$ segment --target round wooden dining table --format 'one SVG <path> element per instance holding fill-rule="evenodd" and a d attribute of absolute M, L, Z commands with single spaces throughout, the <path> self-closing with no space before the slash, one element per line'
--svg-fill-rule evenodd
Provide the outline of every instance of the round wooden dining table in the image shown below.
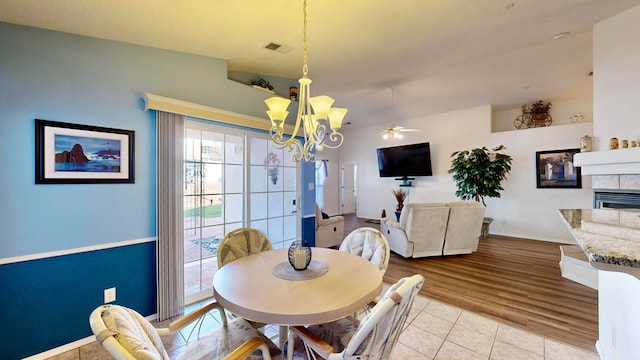
<path fill-rule="evenodd" d="M 286 335 L 286 326 L 309 325 L 330 322 L 355 313 L 379 295 L 383 287 L 381 271 L 374 265 L 363 258 L 348 253 L 326 248 L 312 248 L 312 259 L 326 266 L 324 274 L 309 279 L 297 280 L 284 279 L 274 274 L 274 268 L 282 265 L 283 261 L 288 264 L 287 249 L 276 249 L 244 257 L 224 265 L 215 274 L 213 284 L 215 298 L 224 308 L 243 318 L 267 324 L 281 325 L 280 337 L 281 345 Z"/>

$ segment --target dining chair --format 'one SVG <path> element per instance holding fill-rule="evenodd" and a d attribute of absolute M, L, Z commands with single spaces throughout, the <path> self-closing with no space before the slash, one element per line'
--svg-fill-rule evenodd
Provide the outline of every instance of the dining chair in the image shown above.
<path fill-rule="evenodd" d="M 246 320 L 239 318 L 227 320 L 222 307 L 216 302 L 212 302 L 172 322 L 165 328 L 156 328 L 135 310 L 119 305 L 100 305 L 91 313 L 89 318 L 90 326 L 99 344 L 116 360 L 165 360 L 170 358 L 163 344 L 161 336 L 175 333 L 193 326 L 189 335 L 186 339 L 187 343 L 177 359 L 253 359 L 283 359 L 282 353 L 274 343 L 254 329 Z M 213 310 L 218 310 L 222 325 L 202 336 L 199 334 L 203 319 Z M 198 330 L 197 339 L 189 341 L 196 327 Z"/>
<path fill-rule="evenodd" d="M 306 327 L 300 326 L 290 327 L 286 351 L 288 360 L 299 359 L 314 359 L 321 358 L 329 360 L 346 359 L 364 359 L 368 358 L 389 359 L 394 346 L 397 342 L 415 298 L 424 282 L 424 276 L 417 274 L 410 277 L 404 277 L 390 287 L 384 296 L 375 306 L 370 313 L 361 320 L 351 316 L 337 320 L 333 322 Z"/>
<path fill-rule="evenodd" d="M 378 267 L 383 275 L 384 275 L 388 266 L 390 255 L 390 249 L 388 241 L 382 232 L 377 229 L 370 227 L 362 227 L 354 230 L 345 237 L 340 246 L 339 250 L 359 256 L 369 261 Z"/>
<path fill-rule="evenodd" d="M 226 234 L 218 247 L 217 260 L 219 269 L 228 263 L 243 257 L 273 249 L 272 243 L 268 239 L 260 230 L 249 228 L 238 228 Z M 257 329 L 262 329 L 267 324 L 251 321 L 248 322 Z M 231 314 L 233 318 L 237 315 Z"/>
<path fill-rule="evenodd" d="M 266 236 L 259 230 L 251 228 L 238 228 L 226 234 L 218 247 L 217 260 L 219 268 L 230 262 L 249 255 L 254 254 L 273 249 L 273 246 Z"/>

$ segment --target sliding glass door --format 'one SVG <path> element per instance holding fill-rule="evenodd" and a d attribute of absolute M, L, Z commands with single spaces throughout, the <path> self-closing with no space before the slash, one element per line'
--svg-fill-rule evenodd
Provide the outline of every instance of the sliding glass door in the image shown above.
<path fill-rule="evenodd" d="M 212 280 L 217 268 L 217 248 L 224 235 L 230 231 L 242 227 L 252 227 L 263 231 L 275 247 L 284 247 L 297 238 L 300 230 L 300 220 L 297 214 L 299 173 L 297 164 L 292 162 L 283 151 L 272 147 L 267 134 L 220 126 L 198 121 L 187 121 L 185 133 L 184 202 L 184 232 L 185 299 L 189 303 L 212 295 Z"/>

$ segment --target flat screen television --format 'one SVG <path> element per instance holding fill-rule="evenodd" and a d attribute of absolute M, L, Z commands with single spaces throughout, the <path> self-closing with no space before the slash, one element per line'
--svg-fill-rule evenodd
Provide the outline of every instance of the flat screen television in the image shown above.
<path fill-rule="evenodd" d="M 377 149 L 378 164 L 380 177 L 395 177 L 406 178 L 412 176 L 432 176 L 432 172 L 429 142 L 399 146 L 382 148 Z"/>

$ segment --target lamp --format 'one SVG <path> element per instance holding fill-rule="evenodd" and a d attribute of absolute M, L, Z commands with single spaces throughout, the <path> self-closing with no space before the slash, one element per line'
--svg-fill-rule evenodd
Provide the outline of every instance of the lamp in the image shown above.
<path fill-rule="evenodd" d="M 314 150 L 321 151 L 325 148 L 337 148 L 341 146 L 343 141 L 343 136 L 340 131 L 344 117 L 347 112 L 347 108 L 332 108 L 334 99 L 328 96 L 323 96 L 310 97 L 310 85 L 312 81 L 308 77 L 306 30 L 307 25 L 306 0 L 304 0 L 303 7 L 304 22 L 303 33 L 303 48 L 304 56 L 303 75 L 299 82 L 299 102 L 295 125 L 291 137 L 285 140 L 284 131 L 285 119 L 289 113 L 287 109 L 292 100 L 279 97 L 274 97 L 264 100 L 269 109 L 267 113 L 271 121 L 271 138 L 275 148 L 286 148 L 290 151 L 294 151 L 293 158 L 294 162 L 305 161 L 315 161 L 315 155 Z M 304 145 L 295 136 L 302 125 L 304 133 Z"/>

